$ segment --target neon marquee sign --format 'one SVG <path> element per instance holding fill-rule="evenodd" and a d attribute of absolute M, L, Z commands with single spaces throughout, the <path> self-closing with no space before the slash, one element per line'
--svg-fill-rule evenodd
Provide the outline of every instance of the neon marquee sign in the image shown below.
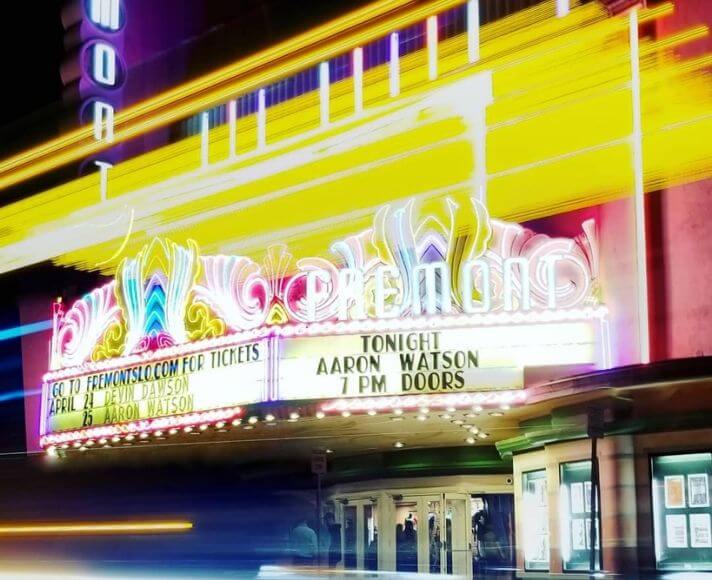
<path fill-rule="evenodd" d="M 165 239 L 155 239 L 135 257 L 122 261 L 114 280 L 86 295 L 65 312 L 59 303 L 55 305 L 50 372 L 45 376 L 42 431 L 47 443 L 56 433 L 223 410 L 268 400 L 326 399 L 516 389 L 523 387 L 525 367 L 570 364 L 606 365 L 605 308 L 598 301 L 598 255 L 593 222 L 585 222 L 578 238 L 553 238 L 510 223 L 490 219 L 483 204 L 462 195 L 432 202 L 411 201 L 399 206 L 386 206 L 376 213 L 372 228 L 332 244 L 333 258 L 315 257 L 294 260 L 284 247 L 270 247 L 262 264 L 243 256 L 201 256 L 194 242 L 182 246 Z"/>

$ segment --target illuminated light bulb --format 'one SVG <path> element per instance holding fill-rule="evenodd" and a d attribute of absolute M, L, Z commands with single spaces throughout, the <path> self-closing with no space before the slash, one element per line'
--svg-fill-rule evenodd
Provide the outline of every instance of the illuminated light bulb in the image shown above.
<path fill-rule="evenodd" d="M 403 414 L 403 409 L 399 408 L 397 408 L 393 410 L 394 414 L 399 416 Z"/>
<path fill-rule="evenodd" d="M 328 449 L 325 449 L 325 453 L 330 454 L 334 453 L 333 452 L 333 451 L 334 450 L 326 448 Z"/>
<path fill-rule="evenodd" d="M 90 447 L 94 445 L 96 443 L 92 440 L 89 440 L 84 444 L 88 447 Z"/>
<path fill-rule="evenodd" d="M 263 418 L 268 422 L 272 422 L 275 420 L 275 416 L 272 414 L 268 414 Z"/>
<path fill-rule="evenodd" d="M 325 417 L 325 413 L 322 411 L 318 411 L 315 415 L 316 418 L 318 419 L 322 419 Z"/>
<path fill-rule="evenodd" d="M 254 429 L 254 425 L 250 424 L 243 426 L 243 429 L 247 430 L 251 430 Z"/>
<path fill-rule="evenodd" d="M 78 448 L 81 447 L 81 443 L 77 441 L 78 442 L 74 442 L 73 445 L 74 448 Z"/>
<path fill-rule="evenodd" d="M 469 429 L 469 431 L 470 433 L 476 435 L 479 433 L 479 428 L 475 427 L 473 427 Z"/>
<path fill-rule="evenodd" d="M 346 418 L 351 416 L 351 412 L 346 410 L 342 412 L 341 415 Z"/>
<path fill-rule="evenodd" d="M 479 432 L 478 436 L 482 439 L 485 439 L 489 437 L 489 434 L 484 432 Z"/>
<path fill-rule="evenodd" d="M 157 431 L 154 431 L 154 436 L 158 438 L 164 437 L 163 436 L 163 431 L 159 430 L 155 430 Z"/>
<path fill-rule="evenodd" d="M 375 409 L 371 409 L 366 413 L 370 416 L 374 416 L 377 415 L 377 411 Z"/>
<path fill-rule="evenodd" d="M 404 447 L 405 444 L 403 442 L 397 441 L 394 443 L 394 447 L 396 448 L 400 448 Z"/>
<path fill-rule="evenodd" d="M 207 424 L 203 424 L 199 427 L 200 431 L 206 431 L 208 429 L 208 425 Z"/>
<path fill-rule="evenodd" d="M 69 444 L 66 443 L 61 445 L 61 449 L 67 449 L 69 448 Z"/>
<path fill-rule="evenodd" d="M 241 419 L 234 419 L 231 424 L 234 426 L 239 426 L 241 423 Z"/>
<path fill-rule="evenodd" d="M 47 455 L 51 457 L 57 457 L 57 450 L 55 446 L 51 446 L 47 448 Z"/>
<path fill-rule="evenodd" d="M 110 440 L 114 443 L 115 443 L 119 442 L 121 438 L 119 436 L 115 436 Z"/>
<path fill-rule="evenodd" d="M 169 435 L 174 435 L 178 433 L 178 429 L 174 428 L 171 428 L 169 431 Z"/>
<path fill-rule="evenodd" d="M 289 416 L 290 420 L 291 420 L 295 421 L 299 419 L 300 415 L 296 412 L 292 412 Z"/>
<path fill-rule="evenodd" d="M 148 434 L 148 433 L 143 432 L 145 433 L 141 433 L 139 437 L 143 440 L 143 439 L 147 439 L 149 435 Z"/>
<path fill-rule="evenodd" d="M 476 441 L 475 438 L 471 437 L 469 437 L 465 439 L 465 442 L 470 445 L 475 444 Z"/>
<path fill-rule="evenodd" d="M 253 425 L 258 422 L 258 417 L 254 416 L 250 416 L 248 420 L 248 423 L 252 425 Z"/>
<path fill-rule="evenodd" d="M 224 421 L 220 421 L 216 423 L 215 426 L 218 429 L 223 429 L 225 426 L 226 425 Z"/>
<path fill-rule="evenodd" d="M 135 438 L 136 437 L 132 434 L 130 434 L 125 437 L 126 442 L 127 441 L 133 441 Z"/>
<path fill-rule="evenodd" d="M 191 433 L 193 431 L 193 427 L 191 426 L 187 426 L 182 430 L 186 433 Z"/>
<path fill-rule="evenodd" d="M 80 446 L 79 449 L 80 452 L 84 452 L 88 450 L 87 449 L 85 446 Z"/>

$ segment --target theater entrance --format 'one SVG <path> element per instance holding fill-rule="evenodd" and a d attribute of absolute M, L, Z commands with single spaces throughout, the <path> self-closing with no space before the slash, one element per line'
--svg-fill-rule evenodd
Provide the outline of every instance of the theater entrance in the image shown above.
<path fill-rule="evenodd" d="M 470 495 L 466 493 L 427 493 L 407 492 L 402 494 L 375 491 L 367 497 L 357 496 L 336 498 L 332 504 L 338 522 L 342 531 L 342 554 L 341 565 L 347 569 L 372 570 L 395 570 L 400 572 L 450 574 L 461 576 L 472 575 L 472 520 Z"/>
<path fill-rule="evenodd" d="M 407 572 L 468 575 L 470 571 L 471 551 L 469 516 L 470 497 L 465 494 L 441 493 L 421 496 L 415 495 L 394 497 L 394 518 L 392 522 L 394 535 L 396 571 Z"/>

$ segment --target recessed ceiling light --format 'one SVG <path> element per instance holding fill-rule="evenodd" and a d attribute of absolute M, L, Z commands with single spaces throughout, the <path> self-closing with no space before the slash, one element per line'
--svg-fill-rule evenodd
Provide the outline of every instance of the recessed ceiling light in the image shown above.
<path fill-rule="evenodd" d="M 397 408 L 393 411 L 395 415 L 402 415 L 403 413 L 403 409 L 399 408 Z"/>
<path fill-rule="evenodd" d="M 473 444 L 475 443 L 475 439 L 473 437 L 470 437 L 466 438 L 465 442 L 469 444 Z"/>
<path fill-rule="evenodd" d="M 272 414 L 268 414 L 263 418 L 268 422 L 273 422 L 275 419 L 274 415 Z"/>
<path fill-rule="evenodd" d="M 347 418 L 351 416 L 351 412 L 345 410 L 340 414 L 344 417 Z"/>
<path fill-rule="evenodd" d="M 449 413 L 454 413 L 456 412 L 456 408 L 451 406 L 449 407 L 447 407 L 446 410 Z"/>
<path fill-rule="evenodd" d="M 482 406 L 476 405 L 478 406 L 473 406 L 472 409 L 473 411 L 479 413 L 480 411 L 481 413 L 483 409 Z"/>
<path fill-rule="evenodd" d="M 250 424 L 254 424 L 258 422 L 258 417 L 254 416 L 250 416 L 248 420 L 248 421 Z"/>
<path fill-rule="evenodd" d="M 500 417 L 504 415 L 505 414 L 499 411 L 494 411 L 489 413 L 489 415 L 493 417 Z"/>
<path fill-rule="evenodd" d="M 478 435 L 481 439 L 485 439 L 489 437 L 489 434 L 484 432 L 479 432 Z"/>
<path fill-rule="evenodd" d="M 464 423 L 464 421 L 459 419 L 455 419 L 457 420 L 453 420 L 452 423 L 456 425 L 463 425 Z"/>
<path fill-rule="evenodd" d="M 424 421 L 428 419 L 427 415 L 421 414 L 420 413 L 417 417 L 417 419 L 420 421 Z"/>
<path fill-rule="evenodd" d="M 475 427 L 471 427 L 469 430 L 470 433 L 475 435 L 479 433 L 479 428 Z"/>
<path fill-rule="evenodd" d="M 370 416 L 374 416 L 377 415 L 377 411 L 375 409 L 371 409 L 366 413 Z"/>
<path fill-rule="evenodd" d="M 400 448 L 404 447 L 405 444 L 403 442 L 397 441 L 394 443 L 394 447 L 396 448 Z"/>
<path fill-rule="evenodd" d="M 503 404 L 499 407 L 503 410 L 509 410 L 511 408 L 509 404 Z"/>
<path fill-rule="evenodd" d="M 232 421 L 232 425 L 235 426 L 239 426 L 241 423 L 241 419 L 235 419 Z"/>
<path fill-rule="evenodd" d="M 322 419 L 325 417 L 325 413 L 322 411 L 318 411 L 315 415 L 316 418 L 318 419 Z"/>
<path fill-rule="evenodd" d="M 448 413 L 445 413 L 440 415 L 440 418 L 447 420 L 451 419 L 452 417 L 452 415 Z"/>

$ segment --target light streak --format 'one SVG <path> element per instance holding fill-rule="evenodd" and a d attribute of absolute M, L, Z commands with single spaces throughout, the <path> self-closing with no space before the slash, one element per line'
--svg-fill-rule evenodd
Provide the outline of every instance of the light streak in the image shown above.
<path fill-rule="evenodd" d="M 4 329 L 0 330 L 0 341 L 17 338 L 38 332 L 49 330 L 52 328 L 52 319 L 41 321 Z"/>
<path fill-rule="evenodd" d="M 193 523 L 188 521 L 139 521 L 135 522 L 86 522 L 52 523 L 14 524 L 0 524 L 0 537 L 17 536 L 77 535 L 112 534 L 140 534 L 185 532 L 193 529 Z"/>

